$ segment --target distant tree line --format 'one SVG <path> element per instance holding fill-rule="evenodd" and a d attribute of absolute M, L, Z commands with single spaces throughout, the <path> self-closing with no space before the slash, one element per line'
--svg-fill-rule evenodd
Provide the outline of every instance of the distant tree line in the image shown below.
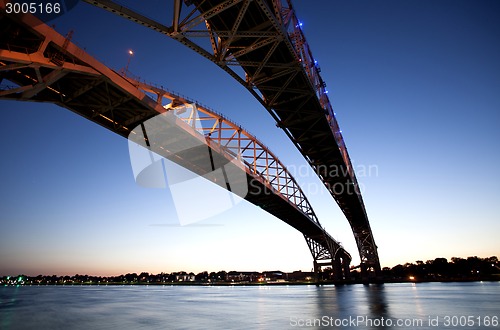
<path fill-rule="evenodd" d="M 229 272 L 224 271 L 214 272 L 209 272 L 205 271 L 197 274 L 182 271 L 180 272 L 153 274 L 145 272 L 139 274 L 135 273 L 128 273 L 123 275 L 113 276 L 100 276 L 82 275 L 78 274 L 71 276 L 43 275 L 33 276 L 21 275 L 0 277 L 0 285 L 81 285 L 85 284 L 94 285 L 119 284 L 164 284 L 181 283 L 186 284 L 205 283 L 209 284 L 243 282 L 265 282 L 289 279 L 288 274 L 279 271 L 265 272 L 239 272 L 235 271 Z M 311 280 L 311 273 L 306 273 L 298 271 L 290 274 L 290 280 Z"/>
<path fill-rule="evenodd" d="M 264 272 L 228 272 L 224 271 L 214 272 L 201 272 L 197 274 L 182 272 L 151 274 L 144 272 L 139 274 L 131 273 L 115 276 L 93 276 L 76 274 L 72 276 L 43 275 L 33 276 L 20 275 L 0 277 L 0 285 L 63 285 L 86 284 L 97 285 L 104 284 L 157 284 L 180 283 L 205 283 L 209 284 L 243 282 L 271 282 L 275 281 L 298 282 L 305 282 L 314 281 L 315 274 L 308 272 L 296 271 L 292 273 L 286 273 L 278 271 Z M 423 261 L 419 260 L 414 263 L 399 264 L 391 268 L 387 267 L 382 268 L 383 280 L 388 282 L 425 281 L 455 281 L 478 280 L 500 280 L 500 263 L 497 256 L 486 258 L 470 257 L 466 259 L 453 257 L 450 262 L 445 258 Z M 361 275 L 358 270 L 354 270 L 350 273 L 352 282 L 362 281 Z M 327 268 L 323 273 L 318 275 L 318 279 L 328 279 L 332 270 Z"/>
<path fill-rule="evenodd" d="M 465 258 L 453 257 L 450 262 L 445 258 L 438 258 L 431 260 L 423 261 L 419 260 L 414 263 L 406 263 L 403 265 L 399 264 L 391 268 L 387 267 L 383 268 L 384 279 L 398 281 L 406 280 L 415 281 L 452 280 L 488 280 L 492 279 L 500 280 L 500 264 L 498 258 L 494 256 L 487 258 L 480 258 L 476 256 Z"/>

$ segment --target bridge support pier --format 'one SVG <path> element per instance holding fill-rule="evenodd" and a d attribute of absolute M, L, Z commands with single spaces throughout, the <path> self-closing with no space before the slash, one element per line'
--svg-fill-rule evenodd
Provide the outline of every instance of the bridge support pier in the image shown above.
<path fill-rule="evenodd" d="M 306 241 L 313 257 L 313 268 L 315 275 L 316 282 L 319 282 L 323 280 L 333 280 L 334 282 L 338 282 L 350 279 L 350 267 L 349 267 L 351 259 L 350 255 L 339 245 L 332 246 L 331 244 L 321 244 L 321 242 L 317 236 L 315 239 L 305 236 Z M 322 278 L 322 267 L 331 267 L 331 274 L 326 278 Z"/>
<path fill-rule="evenodd" d="M 321 278 L 320 279 L 321 267 L 318 263 L 317 260 L 313 260 L 313 264 L 314 280 L 316 283 L 320 282 Z"/>
<path fill-rule="evenodd" d="M 337 259 L 332 260 L 333 272 L 333 280 L 335 281 L 339 281 L 343 280 L 344 276 L 342 269 L 342 262 L 340 258 L 335 258 Z"/>
<path fill-rule="evenodd" d="M 383 280 L 380 266 L 376 264 L 377 265 L 373 265 L 366 263 L 361 263 L 360 267 L 361 275 L 361 280 L 364 282 L 378 282 Z"/>
<path fill-rule="evenodd" d="M 325 280 L 332 280 L 335 282 L 346 281 L 350 280 L 350 259 L 346 258 L 338 258 L 332 260 L 329 262 L 318 262 L 318 260 L 313 261 L 315 277 L 317 282 L 325 279 L 321 277 L 322 267 L 330 267 L 333 273 Z"/>
<path fill-rule="evenodd" d="M 345 257 L 342 261 L 342 265 L 343 269 L 344 279 L 347 281 L 351 280 L 350 271 L 350 259 L 346 258 Z"/>

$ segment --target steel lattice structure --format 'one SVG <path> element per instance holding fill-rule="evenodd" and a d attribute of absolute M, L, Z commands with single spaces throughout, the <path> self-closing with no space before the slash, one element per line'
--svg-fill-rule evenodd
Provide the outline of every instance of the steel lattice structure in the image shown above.
<path fill-rule="evenodd" d="M 316 271 L 319 271 L 322 266 L 333 266 L 335 276 L 342 274 L 347 278 L 351 256 L 335 239 L 331 237 L 321 225 L 308 200 L 296 181 L 274 153 L 254 136 L 240 126 L 218 113 L 193 101 L 161 88 L 138 80 L 124 74 L 127 80 L 159 104 L 165 104 L 164 108 L 172 112 L 192 129 L 205 138 L 208 146 L 226 157 L 229 161 L 236 159 L 244 164 L 245 170 L 249 177 L 249 187 L 256 187 L 255 180 L 265 186 L 266 195 L 268 190 L 279 196 L 293 206 L 311 222 L 315 224 L 314 229 L 304 229 L 303 222 L 299 224 L 290 218 L 284 219 L 281 210 L 274 209 L 274 205 L 258 201 L 261 199 L 260 192 L 250 190 L 245 198 L 286 222 L 303 233 L 314 260 Z M 161 145 L 151 145 L 152 150 L 168 155 L 168 151 Z M 227 182 L 219 182 L 219 186 L 231 190 L 225 186 Z M 203 170 L 197 173 L 201 175 L 206 174 Z"/>
<path fill-rule="evenodd" d="M 312 221 L 319 224 L 317 217 L 303 192 L 293 177 L 277 157 L 262 143 L 254 136 L 240 126 L 227 119 L 223 115 L 178 95 L 155 86 L 124 76 L 147 95 L 155 94 L 154 99 L 163 104 L 167 103 L 162 98 L 167 100 L 168 104 L 164 107 L 170 111 L 174 111 L 175 115 L 204 137 L 211 145 L 215 143 L 223 152 L 227 153 L 229 159 L 236 158 L 244 164 L 251 175 L 258 177 L 266 183 L 267 187 L 282 195 L 286 200 L 295 205 Z"/>
<path fill-rule="evenodd" d="M 117 73 L 96 60 L 70 41 L 70 36 L 64 37 L 30 15 L 10 16 L 0 15 L 0 30 L 4 31 L 0 38 L 0 99 L 53 103 L 70 110 L 126 138 L 138 126 L 160 114 L 167 112 L 175 113 L 180 123 L 169 128 L 184 139 L 204 139 L 215 161 L 221 162 L 237 158 L 242 164 L 250 188 L 245 198 L 297 229 L 303 234 L 313 256 L 317 271 L 322 266 L 332 266 L 337 279 L 348 278 L 351 257 L 336 240 L 331 237 L 320 224 L 310 204 L 295 180 L 275 155 L 252 135 L 221 115 L 176 94 Z M 176 159 L 177 163 L 201 175 L 206 174 L 206 170 L 198 166 L 195 158 Z M 172 153 L 162 145 L 150 146 L 157 153 L 168 158 Z"/>
<path fill-rule="evenodd" d="M 319 67 L 314 59 L 290 0 L 173 0 L 173 15 L 171 27 L 161 24 L 115 2 L 108 0 L 84 0 L 89 3 L 114 13 L 173 38 L 216 64 L 246 88 L 267 110 L 299 150 L 324 183 L 348 219 L 358 246 L 362 270 L 369 270 L 380 275 L 380 264 L 377 249 L 354 170 L 326 90 L 326 85 L 321 76 Z M 339 170 L 345 174 L 331 176 L 332 169 Z"/>

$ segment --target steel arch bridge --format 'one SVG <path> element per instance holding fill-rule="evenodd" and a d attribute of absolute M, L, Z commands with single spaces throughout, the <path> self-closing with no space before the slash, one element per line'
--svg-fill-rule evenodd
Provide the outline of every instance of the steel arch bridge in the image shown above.
<path fill-rule="evenodd" d="M 244 198 L 267 211 L 299 231 L 303 234 L 313 257 L 316 270 L 320 270 L 322 266 L 332 266 L 335 280 L 348 279 L 351 256 L 322 226 L 307 199 L 295 180 L 275 155 L 251 134 L 221 115 L 192 101 L 168 91 L 117 73 L 96 60 L 65 38 L 31 15 L 9 16 L 0 13 L 0 99 L 54 103 L 78 114 L 167 158 L 231 191 L 228 180 L 221 180 L 212 170 L 222 164 L 227 172 L 241 172 L 249 189 Z M 162 121 L 160 129 L 144 129 L 145 123 L 165 114 L 173 114 L 173 121 Z M 187 145 L 193 141 L 204 141 L 201 145 L 178 152 L 172 152 L 174 143 Z M 163 131 L 170 131 L 175 139 L 163 139 Z M 208 161 L 199 155 L 208 152 L 210 156 Z"/>
<path fill-rule="evenodd" d="M 172 0 L 173 8 L 172 26 L 167 26 L 109 0 L 83 0 L 173 38 L 216 64 L 242 85 L 260 102 L 299 150 L 327 188 L 345 215 L 353 231 L 361 261 L 361 273 L 379 276 L 381 271 L 377 249 L 353 167 L 331 104 L 327 95 L 326 85 L 320 75 L 320 69 L 312 54 L 290 0 Z"/>

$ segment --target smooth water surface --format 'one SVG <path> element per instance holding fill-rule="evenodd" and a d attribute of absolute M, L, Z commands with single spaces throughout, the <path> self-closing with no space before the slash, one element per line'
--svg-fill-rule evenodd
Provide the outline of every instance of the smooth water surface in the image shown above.
<path fill-rule="evenodd" d="M 437 283 L 325 286 L 118 286 L 38 286 L 0 287 L 0 329 L 62 329 L 66 330 L 85 329 L 133 330 L 138 329 L 269 329 L 320 328 L 371 329 L 416 329 L 469 328 L 500 329 L 498 322 L 500 315 L 500 282 L 472 282 L 468 283 Z"/>

